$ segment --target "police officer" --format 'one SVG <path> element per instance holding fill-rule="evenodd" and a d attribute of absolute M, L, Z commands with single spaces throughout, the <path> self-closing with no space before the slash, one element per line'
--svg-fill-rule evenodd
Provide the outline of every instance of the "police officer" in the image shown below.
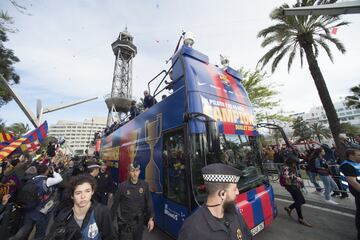
<path fill-rule="evenodd" d="M 350 191 L 355 198 L 356 208 L 356 213 L 355 222 L 357 229 L 357 239 L 360 240 L 360 150 L 356 149 L 347 149 L 345 153 L 346 157 L 347 160 L 346 160 L 342 163 L 340 167 L 341 181 L 344 186 L 348 185 Z"/>
<path fill-rule="evenodd" d="M 101 162 L 100 172 L 99 173 L 96 177 L 97 183 L 97 188 L 95 194 L 95 199 L 99 202 L 105 205 L 107 205 L 109 197 L 111 198 L 112 195 L 114 191 L 114 183 L 113 183 L 111 175 L 107 172 L 107 166 L 105 162 Z"/>
<path fill-rule="evenodd" d="M 216 163 L 205 166 L 202 170 L 202 173 L 207 191 L 208 191 L 208 197 L 205 205 L 198 208 L 199 209 L 186 219 L 180 231 L 178 240 L 202 239 L 213 240 L 223 239 L 232 240 L 248 240 L 252 239 L 252 235 L 239 211 L 235 205 L 236 196 L 240 193 L 237 187 L 237 183 L 241 175 L 241 171 L 225 164 Z"/>
<path fill-rule="evenodd" d="M 153 206 L 148 183 L 140 179 L 139 180 L 140 170 L 140 166 L 135 160 L 129 167 L 129 179 L 121 183 L 114 198 L 114 203 L 111 209 L 114 218 L 116 214 L 118 219 L 119 236 L 121 240 L 141 240 L 144 228 L 144 223 L 147 223 L 148 230 L 152 231 L 154 227 L 154 217 Z"/>

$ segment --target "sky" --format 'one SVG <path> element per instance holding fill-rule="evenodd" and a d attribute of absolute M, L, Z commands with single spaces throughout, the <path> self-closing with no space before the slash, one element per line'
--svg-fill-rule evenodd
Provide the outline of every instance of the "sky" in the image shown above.
<path fill-rule="evenodd" d="M 13 19 L 13 25 L 18 31 L 8 34 L 9 40 L 4 46 L 14 50 L 15 54 L 21 61 L 15 65 L 15 70 L 21 76 L 20 84 L 13 86 L 14 90 L 35 113 L 36 109 L 36 99 L 41 99 L 44 107 L 98 96 L 97 100 L 66 109 L 50 113 L 44 115 L 44 119 L 53 125 L 59 120 L 81 121 L 96 116 L 107 117 L 107 110 L 103 96 L 111 92 L 115 57 L 110 45 L 126 27 L 134 38 L 134 43 L 137 47 L 137 54 L 133 61 L 133 95 L 139 100 L 147 86 L 147 82 L 162 70 L 170 68 L 166 61 L 172 54 L 182 31 L 192 31 L 195 36 L 194 48 L 209 56 L 211 64 L 220 64 L 219 54 L 227 56 L 230 61 L 230 66 L 236 69 L 242 67 L 249 70 L 255 70 L 258 61 L 268 50 L 261 47 L 261 39 L 256 37 L 259 31 L 273 24 L 269 16 L 271 11 L 285 2 L 292 4 L 297 1 L 261 0 L 246 1 L 232 0 L 221 1 L 215 0 L 97 0 L 23 0 L 18 2 L 27 8 L 25 13 L 20 12 L 7 0 L 0 0 L 0 9 L 7 12 Z M 337 102 L 349 94 L 349 89 L 360 83 L 359 72 L 360 62 L 358 58 L 360 54 L 360 14 L 342 15 L 342 19 L 352 23 L 348 26 L 339 28 L 335 36 L 340 39 L 347 49 L 346 54 L 342 54 L 332 46 L 334 64 L 330 61 L 325 52 L 321 51 L 318 61 L 333 101 Z M 279 92 L 278 99 L 282 101 L 280 108 L 286 113 L 308 112 L 311 107 L 322 105 L 305 60 L 303 68 L 300 67 L 300 61 L 297 55 L 289 74 L 287 70 L 287 57 L 281 62 L 274 74 L 270 74 L 270 65 L 264 69 L 268 74 L 267 82 L 274 84 Z M 0 109 L 0 118 L 5 119 L 7 125 L 18 122 L 30 123 L 15 102 L 13 101 Z"/>

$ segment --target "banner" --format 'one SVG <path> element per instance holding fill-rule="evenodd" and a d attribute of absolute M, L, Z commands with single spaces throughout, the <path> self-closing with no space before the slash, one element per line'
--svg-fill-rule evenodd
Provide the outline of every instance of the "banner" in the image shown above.
<path fill-rule="evenodd" d="M 0 144 L 0 146 L 4 146 L 0 150 L 0 163 L 5 158 L 11 154 L 13 153 L 18 154 L 27 153 L 35 151 L 38 149 L 47 136 L 48 128 L 47 122 L 45 121 L 42 125 L 24 136 L 20 138 L 9 143 Z M 6 147 L 5 144 L 9 144 Z"/>
<path fill-rule="evenodd" d="M 11 142 L 15 140 L 14 135 L 15 134 L 10 133 L 0 132 L 0 143 L 5 142 Z"/>
<path fill-rule="evenodd" d="M 20 138 L 12 142 L 7 146 L 0 150 L 0 162 L 2 162 L 4 158 L 5 158 L 15 151 L 26 139 L 27 138 Z"/>

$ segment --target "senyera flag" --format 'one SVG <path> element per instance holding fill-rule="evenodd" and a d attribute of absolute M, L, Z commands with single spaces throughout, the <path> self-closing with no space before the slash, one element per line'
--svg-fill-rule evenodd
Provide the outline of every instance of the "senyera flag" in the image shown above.
<path fill-rule="evenodd" d="M 15 151 L 19 148 L 22 153 L 26 153 L 34 151 L 36 151 L 40 145 L 45 139 L 47 135 L 48 130 L 48 126 L 46 120 L 43 124 L 34 130 L 22 137 L 13 141 L 6 146 L 1 149 L 0 152 L 0 162 Z"/>
<path fill-rule="evenodd" d="M 0 143 L 5 142 L 11 142 L 15 140 L 14 134 L 10 133 L 2 132 L 0 132 Z"/>

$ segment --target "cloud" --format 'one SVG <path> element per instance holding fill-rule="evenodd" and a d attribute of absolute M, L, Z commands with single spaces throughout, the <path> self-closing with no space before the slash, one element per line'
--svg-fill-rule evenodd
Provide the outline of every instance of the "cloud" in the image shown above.
<path fill-rule="evenodd" d="M 99 95 L 100 99 L 77 107 L 69 109 L 47 115 L 52 122 L 58 119 L 82 119 L 96 115 L 106 116 L 107 112 L 102 96 L 110 92 L 113 75 L 115 57 L 111 48 L 111 44 L 126 26 L 133 36 L 138 52 L 133 62 L 133 95 L 139 99 L 149 80 L 163 69 L 169 69 L 165 62 L 172 54 L 182 30 L 192 30 L 195 35 L 195 48 L 208 55 L 211 63 L 219 64 L 219 53 L 230 57 L 230 65 L 236 68 L 254 69 L 259 59 L 267 51 L 260 46 L 261 39 L 256 38 L 258 31 L 272 24 L 269 15 L 271 10 L 283 3 L 283 1 L 250 2 L 246 4 L 240 1 L 219 2 L 214 0 L 154 1 L 113 0 L 91 1 L 84 0 L 63 2 L 59 0 L 50 1 L 40 0 L 32 4 L 28 9 L 32 16 L 25 15 L 18 12 L 6 1 L 3 6 L 15 20 L 15 26 L 21 31 L 9 35 L 10 41 L 6 43 L 22 61 L 15 66 L 21 77 L 21 84 L 14 88 L 34 110 L 36 98 L 41 98 L 45 105 L 50 105 Z M 360 15 L 347 15 L 342 18 L 354 22 L 348 27 L 339 28 L 336 36 L 344 43 L 348 51 L 345 55 L 340 54 L 332 47 L 335 61 L 333 65 L 322 51 L 318 61 L 331 94 L 334 101 L 347 94 L 350 87 L 358 83 L 359 75 L 357 70 L 360 47 L 357 43 L 360 33 Z M 280 84 L 282 105 L 286 110 L 307 111 L 313 106 L 321 103 L 306 63 L 301 70 L 299 60 L 295 60 L 290 74 L 287 74 L 286 61 L 282 62 L 276 72 L 270 76 L 269 80 Z M 5 111 L 10 121 L 27 121 L 12 103 L 1 109 L 1 115 Z"/>

